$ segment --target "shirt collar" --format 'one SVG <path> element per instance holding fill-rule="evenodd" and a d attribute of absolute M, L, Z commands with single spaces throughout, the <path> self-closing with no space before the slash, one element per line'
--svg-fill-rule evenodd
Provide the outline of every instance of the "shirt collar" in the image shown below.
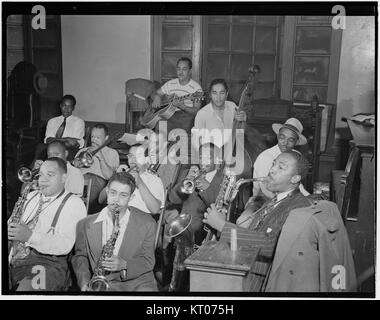
<path fill-rule="evenodd" d="M 109 220 L 110 222 L 111 220 L 111 218 L 109 214 L 108 213 L 108 206 L 104 208 L 103 208 L 94 222 L 94 224 L 97 223 Z M 130 215 L 130 212 L 128 208 L 127 207 L 125 214 L 123 216 L 120 220 L 120 222 L 126 218 L 126 217 Z"/>
<path fill-rule="evenodd" d="M 290 193 L 294 191 L 294 189 L 290 190 L 283 192 L 277 194 L 277 201 L 279 201 L 287 197 Z"/>

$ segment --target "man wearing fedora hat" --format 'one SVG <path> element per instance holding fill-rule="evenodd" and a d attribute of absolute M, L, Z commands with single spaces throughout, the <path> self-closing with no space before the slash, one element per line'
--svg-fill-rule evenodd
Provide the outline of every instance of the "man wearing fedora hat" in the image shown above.
<path fill-rule="evenodd" d="M 255 178 L 267 176 L 273 163 L 277 156 L 284 152 L 293 150 L 294 146 L 307 144 L 307 139 L 302 133 L 303 127 L 300 121 L 295 118 L 288 118 L 284 124 L 280 124 L 276 123 L 272 124 L 272 129 L 277 135 L 278 143 L 274 146 L 262 152 L 257 158 L 254 164 L 253 178 Z M 247 203 L 244 211 L 237 221 L 238 225 L 240 221 L 245 221 L 247 216 L 252 214 L 263 202 L 274 197 L 274 194 L 266 188 L 264 184 L 260 182 L 254 182 L 253 187 L 253 192 L 252 196 Z M 309 194 L 305 189 L 301 183 L 300 186 L 300 190 L 303 195 L 308 196 Z M 259 201 L 260 198 L 263 201 Z"/>

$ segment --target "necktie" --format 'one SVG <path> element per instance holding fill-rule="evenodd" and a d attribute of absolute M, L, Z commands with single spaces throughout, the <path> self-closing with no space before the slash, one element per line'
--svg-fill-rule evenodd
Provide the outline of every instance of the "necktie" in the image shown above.
<path fill-rule="evenodd" d="M 30 252 L 30 247 L 25 246 L 25 243 L 21 242 L 16 242 L 14 249 L 13 256 L 12 254 L 11 264 L 14 265 L 18 262 L 17 261 L 25 259 L 28 256 Z M 32 219 L 32 220 L 27 223 L 28 227 L 33 231 L 38 221 L 39 216 L 42 211 L 42 208 L 44 204 L 51 200 L 43 200 L 42 195 L 41 195 L 36 213 Z"/>
<path fill-rule="evenodd" d="M 277 202 L 277 196 L 276 196 L 261 207 L 259 210 L 255 215 L 253 219 L 249 228 L 250 229 L 256 230 L 260 227 L 268 213 L 272 212 Z"/>
<path fill-rule="evenodd" d="M 62 138 L 66 125 L 66 118 L 64 118 L 64 120 L 61 124 L 59 128 L 57 129 L 56 136 L 54 137 L 58 138 Z"/>

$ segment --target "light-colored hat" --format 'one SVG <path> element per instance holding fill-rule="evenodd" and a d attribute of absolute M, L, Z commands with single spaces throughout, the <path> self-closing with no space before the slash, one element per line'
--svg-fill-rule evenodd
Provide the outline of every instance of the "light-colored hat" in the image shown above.
<path fill-rule="evenodd" d="M 272 128 L 275 133 L 278 134 L 281 128 L 286 128 L 292 131 L 298 135 L 298 140 L 296 144 L 297 145 L 303 145 L 307 144 L 307 140 L 305 136 L 303 134 L 302 136 L 303 127 L 301 123 L 298 119 L 294 118 L 289 118 L 284 124 L 280 124 L 276 123 L 272 124 Z"/>

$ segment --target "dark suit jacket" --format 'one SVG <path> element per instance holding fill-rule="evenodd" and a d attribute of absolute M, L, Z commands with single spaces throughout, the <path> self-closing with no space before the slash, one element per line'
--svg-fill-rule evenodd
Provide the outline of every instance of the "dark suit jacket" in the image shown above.
<path fill-rule="evenodd" d="M 111 283 L 111 291 L 156 291 L 157 288 L 153 273 L 153 268 L 155 263 L 154 246 L 156 224 L 153 218 L 149 215 L 134 208 L 130 208 L 130 215 L 128 223 L 118 255 L 127 262 L 127 275 L 126 279 L 122 280 L 120 272 L 113 272 L 107 276 Z M 86 217 L 77 223 L 77 232 L 74 255 L 72 259 L 72 264 L 80 287 L 89 282 L 101 254 L 102 248 L 101 238 L 102 232 L 102 223 L 94 223 L 100 213 Z"/>

